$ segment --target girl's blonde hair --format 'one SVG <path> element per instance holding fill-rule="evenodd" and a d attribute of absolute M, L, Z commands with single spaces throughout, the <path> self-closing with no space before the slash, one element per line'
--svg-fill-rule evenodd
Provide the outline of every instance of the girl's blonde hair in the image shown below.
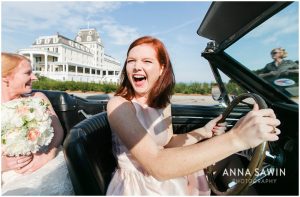
<path fill-rule="evenodd" d="M 12 53 L 4 52 L 2 52 L 1 55 L 1 65 L 2 77 L 5 77 L 12 73 L 16 67 L 20 64 L 21 61 L 26 60 L 30 62 L 30 60 L 24 56 Z"/>
<path fill-rule="evenodd" d="M 275 48 L 271 51 L 271 55 L 274 51 L 278 50 L 281 51 L 281 58 L 286 58 L 288 54 L 284 48 L 280 47 L 276 48 Z"/>

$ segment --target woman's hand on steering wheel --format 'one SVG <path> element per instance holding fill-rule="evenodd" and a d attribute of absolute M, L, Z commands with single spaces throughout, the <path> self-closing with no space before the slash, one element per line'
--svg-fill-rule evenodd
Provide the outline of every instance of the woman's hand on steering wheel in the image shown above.
<path fill-rule="evenodd" d="M 227 128 L 227 124 L 226 122 L 218 123 L 222 118 L 222 114 L 208 122 L 204 127 L 206 135 L 207 138 L 211 138 L 211 137 L 219 135 L 224 134 Z"/>
<path fill-rule="evenodd" d="M 251 111 L 245 116 L 239 120 L 236 124 L 230 131 L 237 136 L 238 142 L 242 150 L 247 150 L 245 149 L 253 148 L 266 141 L 275 141 L 279 139 L 278 134 L 280 134 L 280 130 L 275 127 L 280 126 L 280 121 L 276 117 L 275 112 L 271 109 L 263 109 L 259 110 L 258 104 L 254 104 L 253 110 Z"/>

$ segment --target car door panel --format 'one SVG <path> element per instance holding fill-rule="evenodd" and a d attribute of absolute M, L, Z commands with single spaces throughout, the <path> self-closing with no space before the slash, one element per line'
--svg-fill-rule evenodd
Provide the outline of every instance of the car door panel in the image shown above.
<path fill-rule="evenodd" d="M 224 112 L 225 108 L 219 105 L 204 106 L 196 105 L 183 105 L 173 104 L 172 107 L 172 121 L 174 133 L 184 133 L 188 132 L 192 130 L 203 126 L 208 122 L 219 115 Z M 239 119 L 243 116 L 248 112 L 251 110 L 248 106 L 242 106 L 244 105 L 241 106 L 237 106 L 228 117 L 226 120 L 227 124 L 228 122 L 228 127 L 231 128 L 237 121 Z"/>

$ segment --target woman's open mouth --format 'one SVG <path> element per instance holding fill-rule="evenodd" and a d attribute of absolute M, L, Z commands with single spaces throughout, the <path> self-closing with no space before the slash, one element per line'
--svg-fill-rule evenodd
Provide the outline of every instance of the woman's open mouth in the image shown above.
<path fill-rule="evenodd" d="M 146 81 L 146 77 L 143 75 L 133 75 L 133 81 L 136 87 L 140 87 L 143 86 Z"/>
<path fill-rule="evenodd" d="M 32 82 L 29 82 L 25 84 L 26 87 L 30 86 L 31 89 L 32 85 Z"/>

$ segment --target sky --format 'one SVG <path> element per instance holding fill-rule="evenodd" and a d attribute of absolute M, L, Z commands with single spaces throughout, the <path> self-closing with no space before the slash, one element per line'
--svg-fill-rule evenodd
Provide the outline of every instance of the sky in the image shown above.
<path fill-rule="evenodd" d="M 18 1 L 12 2 L 6 1 L 2 1 L 1 32 L 1 43 L 2 51 L 16 52 L 18 49 L 27 48 L 40 36 L 47 36 L 54 35 L 58 32 L 62 35 L 69 38 L 74 39 L 80 28 L 96 28 L 99 33 L 105 48 L 105 53 L 119 60 L 122 67 L 129 44 L 138 37 L 148 35 L 156 37 L 163 41 L 169 52 L 174 69 L 176 80 L 178 82 L 209 82 L 213 81 L 213 76 L 208 63 L 205 59 L 201 57 L 201 53 L 205 48 L 208 40 L 200 36 L 196 33 L 211 3 L 203 1 L 199 2 L 191 1 L 193 2 L 162 2 L 156 1 L 136 2 L 119 2 L 115 1 L 109 2 L 89 1 L 91 2 L 77 1 L 48 1 L 22 2 Z M 241 57 L 242 61 L 253 61 L 253 57 L 242 58 L 244 51 L 238 46 L 227 51 L 237 53 L 237 57 Z M 243 44 L 251 44 L 253 39 L 261 36 L 262 42 L 267 39 L 258 34 L 253 36 L 240 42 Z M 271 61 L 268 55 L 252 65 L 262 65 Z M 259 47 L 264 53 L 269 53 L 273 46 L 266 44 Z M 297 22 L 296 27 L 284 35 L 289 37 L 289 33 L 298 33 L 298 14 L 293 22 Z M 288 48 L 298 53 L 298 41 L 294 48 Z M 294 12 L 298 13 L 298 6 L 293 6 Z M 277 21 L 273 21 L 269 28 L 274 29 L 272 25 Z M 268 31 L 273 34 L 277 32 Z M 297 55 L 289 54 L 296 57 Z"/>
<path fill-rule="evenodd" d="M 251 70 L 256 70 L 263 67 L 268 63 L 272 61 L 270 54 L 272 49 L 280 47 L 285 49 L 288 54 L 287 59 L 295 61 L 299 59 L 299 2 L 294 2 L 296 3 L 291 4 L 285 9 L 278 13 L 268 20 L 250 32 L 245 36 L 239 40 L 225 51 L 230 54 L 234 54 L 234 57 L 239 61 L 248 65 Z"/>

